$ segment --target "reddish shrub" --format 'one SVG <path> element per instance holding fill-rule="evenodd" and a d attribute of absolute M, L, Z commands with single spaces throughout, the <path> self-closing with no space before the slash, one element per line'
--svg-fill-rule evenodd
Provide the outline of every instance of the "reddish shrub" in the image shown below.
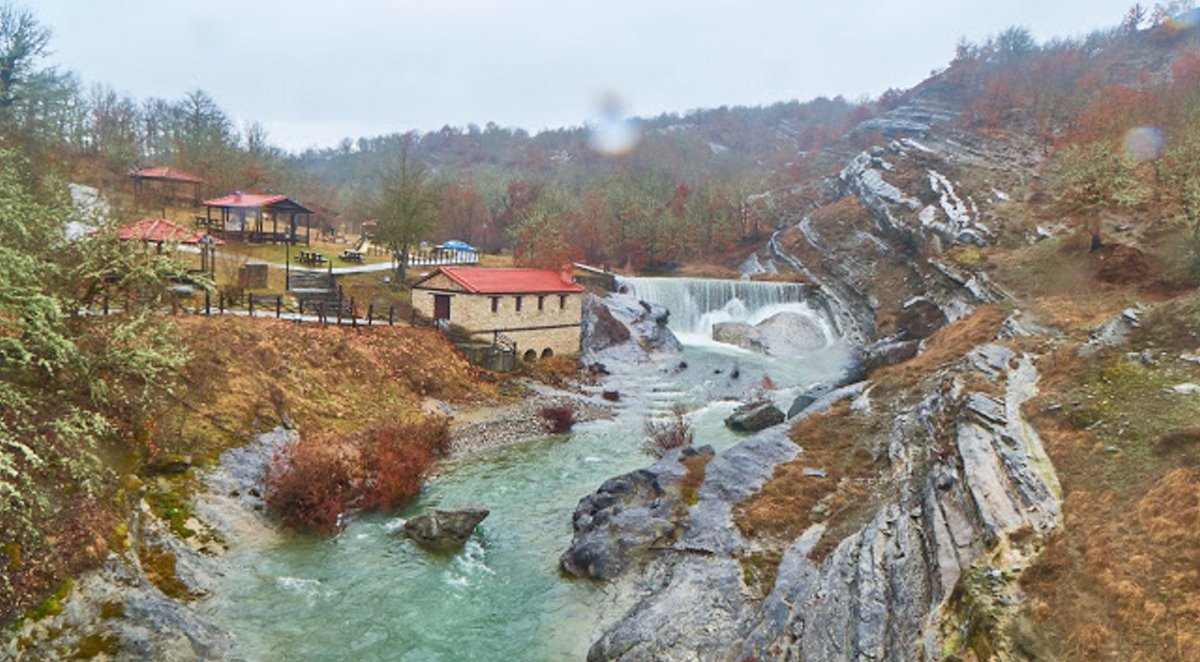
<path fill-rule="evenodd" d="M 648 453 L 655 457 L 661 457 L 671 450 L 691 445 L 693 441 L 693 433 L 690 422 L 686 418 L 686 409 L 682 404 L 677 404 L 673 407 L 671 417 L 665 420 L 646 420 L 645 425 L 646 440 L 645 448 Z"/>
<path fill-rule="evenodd" d="M 403 506 L 420 492 L 424 476 L 433 463 L 435 456 L 435 447 L 424 442 L 422 435 L 429 434 L 423 425 L 400 425 L 377 429 L 372 435 L 373 441 L 368 449 L 366 465 L 369 472 L 363 495 L 362 510 L 390 510 Z"/>
<path fill-rule="evenodd" d="M 550 406 L 544 407 L 539 411 L 539 415 L 547 421 L 550 433 L 562 433 L 570 431 L 575 423 L 575 410 L 570 406 L 564 405 L 562 406 Z"/>
<path fill-rule="evenodd" d="M 353 510 L 366 512 L 400 508 L 419 493 L 425 476 L 438 456 L 449 443 L 448 419 L 429 417 L 413 421 L 377 427 L 362 434 L 341 438 L 317 436 L 303 439 L 281 450 L 268 468 L 265 476 L 266 500 L 269 507 L 289 527 L 313 530 L 324 535 L 335 533 L 344 525 L 345 516 Z"/>
<path fill-rule="evenodd" d="M 265 477 L 265 499 L 270 509 L 277 514 L 286 525 L 294 528 L 309 529 L 324 535 L 333 534 L 341 528 L 343 516 L 348 510 L 355 491 L 355 482 L 351 463 L 345 455 L 344 445 L 321 437 L 309 437 L 296 442 L 279 451 L 267 469 Z"/>

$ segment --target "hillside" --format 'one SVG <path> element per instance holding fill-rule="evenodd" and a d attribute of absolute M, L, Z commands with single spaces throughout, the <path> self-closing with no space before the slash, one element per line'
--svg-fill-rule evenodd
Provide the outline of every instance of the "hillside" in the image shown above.
<path fill-rule="evenodd" d="M 203 169 L 212 186 L 290 187 L 340 208 L 349 226 L 365 219 L 379 174 L 403 151 L 426 167 L 439 210 L 428 239 L 458 238 L 535 266 L 582 260 L 632 274 L 719 275 L 813 284 L 853 358 L 841 378 L 798 384 L 789 421 L 714 450 L 702 436 L 722 427 L 699 428 L 694 449 L 659 453 L 651 466 L 631 441 L 656 407 L 671 411 L 679 382 L 729 385 L 765 398 L 773 380 L 724 355 L 691 365 L 674 355 L 630 379 L 597 363 L 591 372 L 619 422 L 573 437 L 568 433 L 462 465 L 435 496 L 506 498 L 521 523 L 495 518 L 461 555 L 430 559 L 391 538 L 396 521 L 368 521 L 344 539 L 288 538 L 278 566 L 242 561 L 255 590 L 276 598 L 260 611 L 326 619 L 326 605 L 365 609 L 364 645 L 396 645 L 369 596 L 399 567 L 450 612 L 484 605 L 475 636 L 514 611 L 549 624 L 556 637 L 589 635 L 591 660 L 700 659 L 1195 660 L 1200 639 L 1200 116 L 1200 12 L 1170 17 L 1164 10 L 1085 37 L 1037 43 L 1027 29 L 1011 28 L 980 44 L 962 42 L 949 65 L 916 86 L 861 105 L 839 99 L 708 110 L 636 121 L 641 138 L 627 153 L 600 155 L 582 127 L 529 134 L 492 125 L 363 139 L 291 156 L 242 136 L 204 94 L 129 114 L 165 123 L 152 134 L 103 132 L 106 122 L 83 120 L 64 136 L 54 108 L 0 137 L 0 315 L 0 485 L 4 490 L 0 624 L 26 619 L 4 651 L 54 651 L 73 577 L 118 557 L 135 569 L 136 597 L 192 603 L 172 550 L 185 543 L 219 569 L 222 541 L 195 517 L 195 483 L 228 451 L 275 427 L 302 431 L 315 464 L 292 483 L 301 498 L 328 486 L 359 506 L 362 484 L 389 484 L 411 499 L 429 465 L 402 481 L 366 465 L 392 452 L 395 430 L 427 420 L 423 411 L 501 398 L 501 377 L 471 367 L 435 330 L 325 328 L 270 320 L 168 316 L 162 286 L 180 277 L 178 264 L 121 246 L 107 233 L 73 246 L 61 238 L 64 176 L 118 189 L 126 166 L 149 157 Z M 597 468 L 620 472 L 565 517 L 557 500 L 574 499 Z M 560 574 L 546 559 L 502 554 L 553 544 L 571 527 Z M 667 312 L 630 298 L 629 315 L 665 333 Z M 488 580 L 545 591 L 523 594 L 520 611 L 484 599 L 509 597 Z M 333 587 L 354 552 L 370 560 L 344 594 Z M 125 295 L 124 316 L 87 313 L 109 291 Z M 118 595 L 95 616 L 107 628 L 134 600 Z M 323 533 L 340 531 L 351 507 L 323 508 Z M 132 653 L 107 640 L 58 654 Z M 578 612 L 535 610 L 574 590 Z M 349 290 L 364 300 L 386 285 L 360 278 Z M 194 652 L 209 649 L 191 631 L 176 638 Z M 399 589 L 401 600 L 448 619 Z M 238 650 L 222 631 L 213 650 Z M 289 623 L 271 634 L 302 640 Z M 259 471 L 235 489 L 268 482 Z M 729 394 L 713 386 L 705 408 Z M 293 576 L 287 558 L 314 577 Z"/>
<path fill-rule="evenodd" d="M 828 149 L 844 160 L 836 175 L 768 195 L 778 231 L 748 266 L 755 270 L 801 272 L 832 296 L 840 327 L 864 345 L 862 370 L 841 389 L 817 389 L 784 440 L 764 434 L 714 458 L 692 504 L 675 523 L 687 533 L 631 574 L 656 583 L 591 649 L 590 659 L 684 659 L 703 650 L 714 659 L 1195 659 L 1195 532 L 1199 509 L 1195 386 L 1197 371 L 1195 163 L 1197 33 L 1184 22 L 1040 47 L 965 46 L 950 68 L 902 95 L 898 105 L 852 130 L 866 149 L 845 141 Z M 671 461 L 647 469 L 675 499 Z M 1138 151 L 1145 132 L 1164 138 L 1147 151 Z M 620 502 L 622 510 L 641 505 L 633 495 Z M 577 543 L 598 535 L 577 528 Z M 604 553 L 637 555 L 618 546 Z"/>

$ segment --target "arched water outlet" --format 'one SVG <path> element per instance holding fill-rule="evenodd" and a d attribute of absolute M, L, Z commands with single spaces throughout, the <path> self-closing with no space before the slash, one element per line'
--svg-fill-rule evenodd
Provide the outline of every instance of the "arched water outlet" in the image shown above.
<path fill-rule="evenodd" d="M 720 279 L 619 277 L 616 284 L 641 300 L 665 306 L 670 312 L 669 326 L 681 341 L 690 345 L 714 344 L 712 337 L 713 325 L 722 322 L 742 322 L 756 324 L 779 312 L 791 312 L 804 315 L 818 322 L 828 345 L 838 341 L 838 335 L 826 317 L 804 301 L 804 288 L 801 284 Z"/>

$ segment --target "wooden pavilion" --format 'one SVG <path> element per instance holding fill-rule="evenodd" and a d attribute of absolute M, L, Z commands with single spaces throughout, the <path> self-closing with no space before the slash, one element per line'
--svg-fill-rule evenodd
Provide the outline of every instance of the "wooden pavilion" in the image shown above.
<path fill-rule="evenodd" d="M 192 205 L 198 205 L 201 197 L 200 190 L 204 180 L 201 178 L 186 172 L 168 167 L 152 167 L 140 169 L 130 170 L 127 175 L 133 180 L 135 198 L 140 200 L 151 190 L 156 189 L 163 200 L 172 200 L 177 199 L 189 201 Z M 180 195 L 181 187 L 188 195 Z"/>
<path fill-rule="evenodd" d="M 297 227 L 302 221 L 306 230 L 305 244 L 310 246 L 313 211 L 298 202 L 283 195 L 243 193 L 239 191 L 223 197 L 203 201 L 207 208 L 206 215 L 197 219 L 199 225 L 207 228 L 212 234 L 229 239 L 253 242 L 279 242 L 298 243 Z M 284 225 L 283 232 L 279 228 L 281 219 Z M 265 229 L 269 218 L 270 230 Z"/>

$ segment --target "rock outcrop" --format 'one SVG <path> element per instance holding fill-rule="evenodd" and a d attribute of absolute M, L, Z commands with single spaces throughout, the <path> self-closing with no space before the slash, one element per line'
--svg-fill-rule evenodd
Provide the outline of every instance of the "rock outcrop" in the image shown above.
<path fill-rule="evenodd" d="M 812 317 L 800 313 L 780 312 L 754 325 L 743 322 L 722 322 L 714 325 L 712 335 L 714 340 L 776 357 L 793 357 L 825 347 L 830 341 L 822 324 Z"/>
<path fill-rule="evenodd" d="M 944 639 L 954 640 L 970 613 L 986 610 L 992 627 L 1001 627 L 1018 602 L 1014 582 L 1040 550 L 1046 534 L 1060 524 L 1059 488 L 1038 436 L 1021 416 L 1020 405 L 1034 394 L 1037 374 L 1030 360 L 1001 345 L 983 345 L 953 366 L 929 377 L 926 397 L 894 413 L 889 443 L 879 451 L 884 462 L 871 504 L 864 505 L 862 523 L 851 529 L 827 529 L 825 523 L 812 524 L 785 549 L 771 593 L 760 600 L 745 583 L 739 559 L 753 549 L 732 522 L 732 509 L 769 480 L 776 465 L 802 453 L 775 427 L 719 454 L 711 462 L 677 543 L 638 568 L 639 602 L 592 646 L 589 660 L 673 660 L 810 659 L 831 660 L 941 658 Z M 987 595 L 971 597 L 980 577 L 990 586 Z M 967 384 L 995 384 L 982 392 Z M 859 387 L 855 407 L 868 397 Z M 829 551 L 814 555 L 818 545 Z"/>
<path fill-rule="evenodd" d="M 669 488 L 685 473 L 674 454 L 647 468 L 609 479 L 594 493 L 581 500 L 574 513 L 572 522 L 574 535 L 571 545 L 560 558 L 560 566 L 565 572 L 576 577 L 605 580 L 617 578 L 635 558 L 645 557 L 653 545 L 669 544 L 679 533 L 678 511 L 683 503 L 678 494 Z"/>
<path fill-rule="evenodd" d="M 471 503 L 452 509 L 435 509 L 409 519 L 405 523 L 403 529 L 407 536 L 415 543 L 425 549 L 436 552 L 445 552 L 454 551 L 462 547 L 472 535 L 477 527 L 491 512 L 481 503 Z"/>
<path fill-rule="evenodd" d="M 615 293 L 602 298 L 585 294 L 582 321 L 581 358 L 584 364 L 623 364 L 647 362 L 655 354 L 680 352 L 683 347 L 667 325 L 670 312 L 662 306 L 645 302 L 627 294 Z"/>

